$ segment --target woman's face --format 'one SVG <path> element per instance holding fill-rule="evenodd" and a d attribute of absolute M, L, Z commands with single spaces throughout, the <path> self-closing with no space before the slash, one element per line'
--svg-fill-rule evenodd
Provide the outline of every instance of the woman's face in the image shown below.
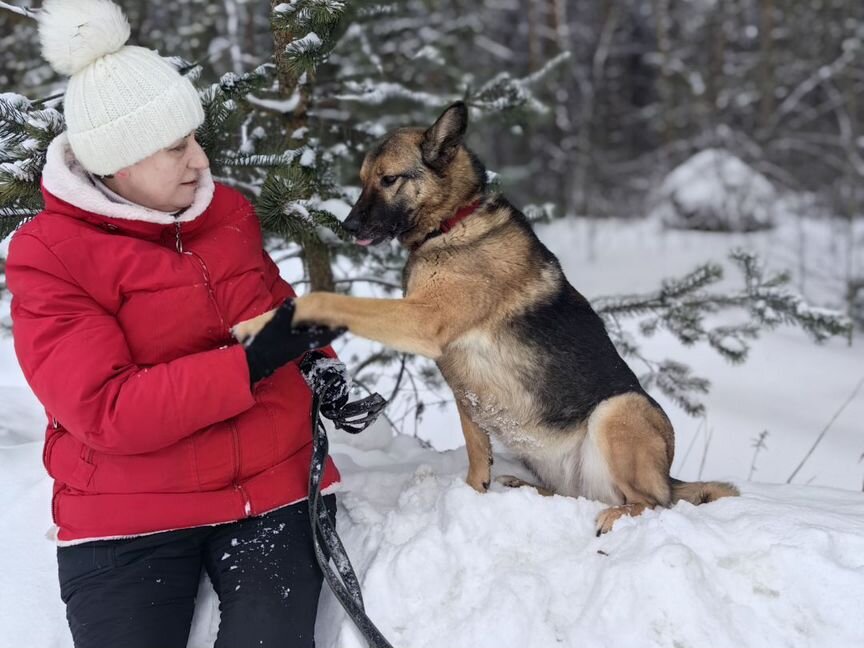
<path fill-rule="evenodd" d="M 163 212 L 173 213 L 191 206 L 198 185 L 200 172 L 210 166 L 206 155 L 192 133 L 131 166 L 121 169 L 112 176 L 102 179 L 111 190 L 130 201 L 139 205 Z"/>

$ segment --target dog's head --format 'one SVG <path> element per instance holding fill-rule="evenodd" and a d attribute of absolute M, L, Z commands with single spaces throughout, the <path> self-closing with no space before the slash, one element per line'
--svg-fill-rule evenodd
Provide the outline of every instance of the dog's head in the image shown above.
<path fill-rule="evenodd" d="M 361 169 L 362 192 L 342 226 L 363 245 L 378 243 L 396 237 L 402 244 L 410 246 L 440 227 L 441 223 L 478 194 L 485 187 L 485 169 L 463 143 L 468 121 L 468 109 L 464 103 L 458 101 L 446 109 L 429 129 L 405 128 L 395 130 L 367 154 Z"/>

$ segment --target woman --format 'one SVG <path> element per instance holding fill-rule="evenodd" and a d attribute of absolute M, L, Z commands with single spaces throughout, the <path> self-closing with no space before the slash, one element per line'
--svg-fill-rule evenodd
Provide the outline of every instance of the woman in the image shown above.
<path fill-rule="evenodd" d="M 186 647 L 201 569 L 207 570 L 221 602 L 217 646 L 311 646 L 321 578 L 313 553 L 305 497 L 311 451 L 310 390 L 303 375 L 322 369 L 307 351 L 329 344 L 340 332 L 327 329 L 292 330 L 293 291 L 263 249 L 260 228 L 251 206 L 237 191 L 212 183 L 206 156 L 193 135 L 204 116 L 195 88 L 152 50 L 125 45 L 130 29 L 120 9 L 108 0 L 48 0 L 39 21 L 43 53 L 56 70 L 71 76 L 64 104 L 68 130 L 49 145 L 42 181 L 46 209 L 12 237 L 7 263 L 16 353 L 27 381 L 46 410 L 49 421 L 43 461 L 55 481 L 52 510 L 56 528 L 60 585 L 76 647 Z M 279 314 L 246 348 L 233 342 L 230 326 L 284 303 Z M 338 381 L 328 400 L 330 415 L 337 420 L 348 391 L 344 380 Z M 322 487 L 333 488 L 340 475 L 328 462 Z M 332 515 L 336 508 L 333 494 L 324 498 Z M 362 424 L 372 421 L 380 408 L 377 403 Z"/>

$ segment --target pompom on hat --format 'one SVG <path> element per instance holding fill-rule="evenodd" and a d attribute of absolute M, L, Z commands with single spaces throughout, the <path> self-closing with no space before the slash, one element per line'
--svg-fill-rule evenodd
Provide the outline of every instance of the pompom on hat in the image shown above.
<path fill-rule="evenodd" d="M 57 72 L 70 76 L 64 103 L 69 143 L 76 158 L 87 171 L 99 175 L 108 175 L 140 161 L 192 132 L 203 122 L 204 114 L 198 94 L 191 82 L 153 50 L 125 45 L 130 35 L 129 25 L 120 7 L 109 0 L 45 0 L 39 20 L 39 33 L 43 56 Z"/>

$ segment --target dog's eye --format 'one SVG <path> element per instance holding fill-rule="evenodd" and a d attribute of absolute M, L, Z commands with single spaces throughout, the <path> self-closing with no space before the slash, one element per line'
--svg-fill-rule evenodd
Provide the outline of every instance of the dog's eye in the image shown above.
<path fill-rule="evenodd" d="M 380 182 L 383 187 L 387 187 L 391 186 L 395 183 L 399 176 L 395 175 L 382 176 Z"/>

